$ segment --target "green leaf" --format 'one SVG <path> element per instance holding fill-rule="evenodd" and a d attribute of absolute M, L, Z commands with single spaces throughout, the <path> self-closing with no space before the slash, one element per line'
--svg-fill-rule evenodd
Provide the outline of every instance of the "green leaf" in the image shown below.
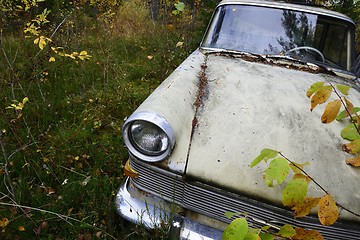
<path fill-rule="evenodd" d="M 255 233 L 247 233 L 247 234 L 244 239 L 245 240 L 258 240 L 259 239 L 259 235 Z"/>
<path fill-rule="evenodd" d="M 185 8 L 185 4 L 183 2 L 179 2 L 175 4 L 174 5 L 176 9 L 177 10 L 181 12 L 183 12 Z"/>
<path fill-rule="evenodd" d="M 278 158 L 271 161 L 268 168 L 265 171 L 265 175 L 266 183 L 269 187 L 273 187 L 273 181 L 277 181 L 277 184 L 280 184 L 285 180 L 289 173 L 290 167 L 287 160 L 283 158 Z"/>
<path fill-rule="evenodd" d="M 291 226 L 287 224 L 285 224 L 285 225 L 281 227 L 278 233 L 278 235 L 280 235 L 282 237 L 286 238 L 290 238 L 296 235 L 296 233 L 295 229 Z"/>
<path fill-rule="evenodd" d="M 340 121 L 348 116 L 347 112 L 345 111 L 347 110 L 343 110 L 343 111 L 339 113 L 336 119 L 338 121 Z M 354 107 L 352 113 L 353 114 L 360 112 L 360 107 Z"/>
<path fill-rule="evenodd" d="M 341 132 L 341 136 L 344 140 L 345 139 L 352 141 L 355 140 L 360 139 L 360 135 L 357 131 L 354 124 L 348 124 Z M 359 127 L 358 124 L 357 126 Z"/>
<path fill-rule="evenodd" d="M 313 93 L 314 94 L 317 91 L 324 86 L 324 82 L 317 82 L 313 84 L 312 84 L 308 90 L 306 94 L 306 95 L 309 99 Z"/>
<path fill-rule="evenodd" d="M 266 233 L 260 233 L 259 235 L 261 239 L 262 240 L 274 240 L 274 236 L 272 234 Z"/>
<path fill-rule="evenodd" d="M 284 206 L 290 206 L 299 205 L 305 201 L 305 199 L 308 189 L 308 182 L 303 178 L 295 178 L 297 179 L 292 179 L 285 187 L 282 193 L 282 201 Z"/>
<path fill-rule="evenodd" d="M 270 149 L 263 149 L 260 154 L 260 155 L 255 158 L 250 165 L 251 168 L 255 166 L 260 163 L 260 162 L 264 160 L 265 162 L 270 159 L 275 158 L 278 154 L 278 152 L 274 150 Z"/>
<path fill-rule="evenodd" d="M 237 218 L 228 225 L 224 231 L 222 236 L 222 240 L 244 240 L 248 232 L 248 223 L 246 219 L 242 218 Z"/>
<path fill-rule="evenodd" d="M 347 95 L 348 95 L 348 92 L 351 87 L 346 85 L 342 85 L 338 84 L 340 85 L 336 85 L 337 88 L 342 94 Z"/>

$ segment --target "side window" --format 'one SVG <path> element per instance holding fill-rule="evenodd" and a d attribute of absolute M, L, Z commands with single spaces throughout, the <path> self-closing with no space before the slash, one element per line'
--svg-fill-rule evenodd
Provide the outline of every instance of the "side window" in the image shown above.
<path fill-rule="evenodd" d="M 324 44 L 323 52 L 327 59 L 341 66 L 346 67 L 346 34 L 346 30 L 347 29 L 342 26 L 333 25 L 329 25 Z"/>
<path fill-rule="evenodd" d="M 324 31 L 325 27 L 324 24 L 319 23 L 316 25 L 316 29 L 314 39 L 314 47 L 320 50 L 321 51 L 323 50 L 322 45 L 322 36 L 324 35 Z"/>

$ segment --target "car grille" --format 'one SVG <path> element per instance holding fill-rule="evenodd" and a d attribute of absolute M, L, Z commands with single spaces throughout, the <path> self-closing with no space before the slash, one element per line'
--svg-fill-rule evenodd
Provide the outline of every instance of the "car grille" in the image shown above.
<path fill-rule="evenodd" d="M 131 159 L 131 166 L 138 174 L 138 178 L 132 178 L 131 181 L 137 188 L 155 195 L 168 201 L 176 203 L 184 208 L 207 216 L 226 223 L 230 223 L 232 219 L 228 219 L 225 215 L 225 212 L 243 213 L 247 215 L 248 222 L 252 227 L 259 228 L 267 225 L 277 229 L 285 224 L 289 224 L 295 227 L 300 227 L 319 231 L 325 239 L 360 239 L 360 230 L 358 226 L 338 222 L 331 226 L 326 227 L 321 225 L 317 218 L 309 217 L 298 219 L 294 219 L 291 212 L 271 205 L 236 194 L 225 191 L 198 181 L 192 181 L 184 179 L 181 175 L 170 172 L 149 164 L 137 160 Z"/>

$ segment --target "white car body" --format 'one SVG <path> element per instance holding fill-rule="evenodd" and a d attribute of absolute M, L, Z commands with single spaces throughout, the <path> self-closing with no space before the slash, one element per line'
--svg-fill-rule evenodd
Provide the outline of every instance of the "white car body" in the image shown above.
<path fill-rule="evenodd" d="M 342 84 L 351 86 L 349 98 L 355 106 L 360 106 L 360 92 L 356 77 L 351 73 L 353 33 L 348 33 L 346 67 L 322 66 L 316 63 L 299 61 L 292 57 L 286 57 L 281 54 L 273 55 L 228 49 L 208 46 L 206 36 L 201 46 L 182 63 L 139 107 L 124 124 L 124 139 L 130 154 L 130 166 L 137 176 L 128 177 L 118 192 L 116 203 L 118 211 L 122 217 L 150 228 L 158 227 L 165 221 L 169 221 L 171 226 L 170 235 L 183 239 L 220 239 L 223 228 L 231 221 L 224 216 L 224 212 L 247 212 L 251 223 L 259 227 L 267 225 L 277 229 L 286 223 L 320 231 L 326 239 L 356 239 L 360 234 L 360 217 L 340 209 L 339 221 L 331 227 L 321 226 L 316 218 L 293 219 L 290 211 L 282 207 L 281 199 L 283 186 L 268 187 L 263 178 L 264 164 L 251 169 L 250 164 L 263 148 L 270 148 L 280 151 L 293 161 L 300 163 L 311 162 L 304 170 L 334 197 L 337 203 L 355 212 L 360 213 L 360 193 L 356 186 L 360 181 L 360 169 L 345 164 L 345 159 L 352 157 L 340 148 L 346 142 L 339 134 L 347 123 L 341 121 L 324 125 L 320 119 L 325 106 L 321 105 L 310 112 L 310 101 L 306 96 L 306 91 L 313 83 L 323 81 L 334 85 Z M 169 137 L 160 143 L 168 148 L 146 155 L 131 139 L 131 132 L 141 125 L 141 120 L 156 125 Z M 264 1 L 223 1 L 217 6 L 248 6 L 301 11 L 353 23 L 346 16 L 326 10 L 311 7 Z M 307 196 L 316 197 L 322 196 L 324 192 L 312 183 Z M 210 23 L 207 35 L 212 32 Z M 335 93 L 330 100 L 338 98 Z M 216 13 L 212 21 L 217 21 Z"/>

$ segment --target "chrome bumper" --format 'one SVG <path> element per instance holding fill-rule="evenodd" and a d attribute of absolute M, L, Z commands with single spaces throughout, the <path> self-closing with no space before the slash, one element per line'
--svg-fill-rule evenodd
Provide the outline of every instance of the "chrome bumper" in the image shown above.
<path fill-rule="evenodd" d="M 152 229 L 164 227 L 164 223 L 169 226 L 169 239 L 190 239 L 188 240 L 204 239 L 208 240 L 213 239 L 221 239 L 222 235 L 222 231 L 205 225 L 175 213 L 171 213 L 171 203 L 165 201 L 155 196 L 143 192 L 130 185 L 129 178 L 126 178 L 118 191 L 116 198 L 116 208 L 121 217 L 136 224 L 141 225 L 148 229 Z M 132 196 L 129 190 L 136 193 L 137 197 Z"/>

